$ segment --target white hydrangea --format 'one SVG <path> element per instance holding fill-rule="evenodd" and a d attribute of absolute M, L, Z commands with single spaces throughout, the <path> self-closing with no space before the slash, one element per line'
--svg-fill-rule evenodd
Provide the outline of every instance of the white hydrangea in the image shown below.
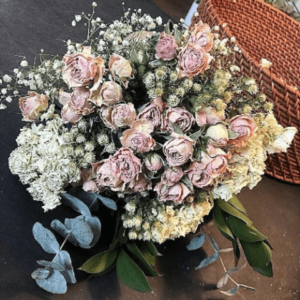
<path fill-rule="evenodd" d="M 30 127 L 24 127 L 17 139 L 18 146 L 11 154 L 9 160 L 9 166 L 12 173 L 19 175 L 20 179 L 23 184 L 30 184 L 28 189 L 34 200 L 43 202 L 45 211 L 55 208 L 60 202 L 60 194 L 64 192 L 64 188 L 66 184 L 80 181 L 80 171 L 73 146 L 64 143 L 62 136 L 67 130 L 63 125 L 62 119 L 58 118 L 47 122 L 45 126 L 41 124 L 37 126 L 34 122 Z M 50 114 L 53 113 L 53 108 L 50 108 Z"/>

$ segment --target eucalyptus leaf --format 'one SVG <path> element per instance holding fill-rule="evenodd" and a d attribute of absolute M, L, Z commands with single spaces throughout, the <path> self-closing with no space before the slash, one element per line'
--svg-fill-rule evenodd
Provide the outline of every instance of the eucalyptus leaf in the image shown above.
<path fill-rule="evenodd" d="M 70 230 L 72 234 L 78 243 L 80 247 L 85 248 L 91 248 L 89 247 L 93 239 L 93 234 L 92 230 L 90 226 L 86 221 L 78 219 L 65 219 L 65 223 L 66 227 Z"/>
<path fill-rule="evenodd" d="M 202 136 L 203 132 L 200 130 L 190 135 L 189 138 L 190 138 L 195 141 L 196 141 Z"/>
<path fill-rule="evenodd" d="M 236 139 L 239 135 L 240 134 L 236 132 L 229 129 L 228 130 L 228 135 L 229 139 Z"/>
<path fill-rule="evenodd" d="M 180 126 L 177 125 L 171 122 L 170 123 L 175 133 L 179 134 L 180 135 L 184 135 L 183 131 L 181 130 Z"/>
<path fill-rule="evenodd" d="M 67 283 L 70 283 L 75 284 L 76 282 L 75 274 L 73 268 L 71 258 L 68 252 L 64 250 L 60 252 L 59 252 L 57 256 L 55 257 L 54 262 L 55 262 L 60 265 L 64 268 L 61 272 L 61 273 L 64 277 L 66 279 Z"/>
<path fill-rule="evenodd" d="M 113 248 L 95 255 L 85 262 L 79 269 L 88 273 L 93 274 L 99 273 L 103 272 L 111 267 L 115 261 L 117 257 L 119 249 L 117 248 Z"/>
<path fill-rule="evenodd" d="M 181 180 L 189 189 L 192 193 L 194 191 L 194 187 L 192 183 L 188 177 L 188 175 L 187 177 L 186 175 L 182 177 Z"/>
<path fill-rule="evenodd" d="M 75 197 L 69 194 L 65 193 L 62 194 L 63 199 L 62 203 L 70 207 L 74 210 L 84 215 L 91 216 L 91 213 L 89 209 L 82 201 Z"/>
<path fill-rule="evenodd" d="M 130 254 L 131 258 L 135 261 L 145 274 L 147 276 L 155 277 L 159 276 L 159 275 L 147 261 L 139 249 L 134 242 L 130 242 L 125 244 Z"/>
<path fill-rule="evenodd" d="M 66 228 L 66 226 L 58 220 L 53 220 L 51 223 L 51 228 L 53 229 L 64 238 L 66 238 L 69 234 L 68 241 L 71 243 L 75 246 L 78 246 L 78 244 L 76 240 L 73 235 L 72 235 L 70 230 Z"/>
<path fill-rule="evenodd" d="M 115 201 L 109 198 L 103 196 L 99 194 L 94 194 L 95 196 L 96 197 L 107 207 L 115 211 L 117 210 L 117 206 Z"/>
<path fill-rule="evenodd" d="M 67 290 L 67 283 L 64 277 L 59 271 L 55 270 L 53 270 L 49 277 L 48 277 L 45 279 L 35 279 L 37 284 L 42 288 L 47 291 L 54 294 L 65 294 Z"/>
<path fill-rule="evenodd" d="M 230 289 L 230 290 L 226 291 L 222 291 L 220 292 L 227 296 L 234 296 L 237 292 L 239 290 L 239 286 L 237 286 L 235 287 Z"/>
<path fill-rule="evenodd" d="M 76 218 L 78 219 L 82 219 L 81 218 L 89 224 L 92 230 L 93 234 L 93 239 L 89 246 L 89 248 L 92 247 L 98 242 L 101 235 L 101 223 L 98 217 L 82 216 L 80 216 Z"/>
<path fill-rule="evenodd" d="M 128 287 L 136 291 L 143 292 L 151 292 L 151 289 L 149 284 L 144 274 L 140 268 L 138 266 L 128 255 L 122 248 L 118 256 L 117 261 L 116 268 L 119 279 Z"/>
<path fill-rule="evenodd" d="M 227 283 L 229 278 L 229 274 L 226 272 L 221 278 L 218 282 L 217 284 L 217 288 L 219 289 L 224 287 Z"/>
<path fill-rule="evenodd" d="M 233 234 L 241 240 L 246 242 L 250 242 L 250 243 L 262 241 L 267 240 L 267 237 L 258 231 L 255 227 L 251 226 L 249 226 L 239 219 L 232 216 L 228 216 L 228 221 Z"/>
<path fill-rule="evenodd" d="M 239 284 L 239 286 L 252 291 L 255 291 L 255 288 L 242 284 Z"/>
<path fill-rule="evenodd" d="M 98 211 L 99 207 L 99 203 L 98 199 L 95 198 L 94 193 L 86 192 L 82 189 L 77 189 L 74 191 L 70 190 L 72 191 L 68 192 L 85 203 L 88 207 L 90 211 Z"/>
<path fill-rule="evenodd" d="M 47 279 L 51 274 L 51 270 L 43 268 L 38 268 L 40 269 L 36 269 L 31 275 L 32 278 L 36 280 L 38 279 L 42 280 L 43 279 Z"/>
<path fill-rule="evenodd" d="M 186 247 L 189 251 L 196 250 L 202 247 L 205 241 L 206 235 L 205 233 L 202 234 L 194 237 Z"/>
<path fill-rule="evenodd" d="M 209 236 L 211 240 L 213 246 L 215 250 L 215 251 L 219 251 L 219 247 L 215 240 L 212 236 Z"/>
<path fill-rule="evenodd" d="M 64 270 L 65 269 L 61 264 L 54 262 L 50 262 L 42 260 L 36 262 L 41 266 L 45 266 L 43 267 L 50 268 L 56 270 L 60 272 Z"/>
<path fill-rule="evenodd" d="M 199 266 L 194 269 L 197 270 L 205 267 L 211 264 L 216 261 L 219 257 L 219 254 L 220 253 L 216 252 L 211 256 L 206 258 L 201 262 Z"/>
<path fill-rule="evenodd" d="M 54 254 L 58 253 L 60 251 L 60 247 L 53 233 L 49 230 L 44 227 L 41 223 L 37 222 L 36 222 L 33 227 L 33 235 L 35 239 L 47 253 Z"/>

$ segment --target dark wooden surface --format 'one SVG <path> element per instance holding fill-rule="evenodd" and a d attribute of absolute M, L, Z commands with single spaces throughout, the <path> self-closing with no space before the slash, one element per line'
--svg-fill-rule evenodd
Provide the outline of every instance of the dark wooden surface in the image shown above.
<path fill-rule="evenodd" d="M 156 267 L 163 276 L 149 280 L 153 290 L 152 294 L 143 294 L 130 290 L 118 281 L 114 271 L 101 277 L 85 280 L 87 276 L 82 272 L 76 270 L 76 275 L 79 282 L 75 285 L 70 285 L 66 295 L 52 295 L 39 288 L 29 275 L 37 267 L 36 260 L 51 259 L 34 240 L 31 232 L 33 224 L 38 221 L 48 228 L 53 218 L 62 219 L 73 216 L 71 211 L 63 206 L 44 214 L 41 208 L 41 203 L 33 201 L 23 185 L 8 170 L 7 161 L 9 154 L 16 146 L 15 140 L 23 123 L 16 103 L 12 103 L 7 111 L 0 111 L 0 235 L 0 300 L 60 299 L 85 300 L 119 299 L 201 300 L 219 300 L 228 298 L 215 289 L 217 280 L 223 275 L 222 265 L 218 262 L 199 272 L 194 269 L 203 258 L 211 254 L 211 248 L 189 252 L 185 249 L 186 239 L 167 242 L 159 247 L 163 256 L 157 259 Z M 267 236 L 274 249 L 273 253 L 274 279 L 269 279 L 257 274 L 249 266 L 232 277 L 238 282 L 256 287 L 257 292 L 243 291 L 233 299 L 278 300 L 296 300 L 300 298 L 300 270 L 300 186 L 295 186 L 265 177 L 252 191 L 245 189 L 239 196 L 255 226 Z M 0 0 L 0 71 L 6 72 L 18 66 L 20 59 L 14 55 L 26 55 L 31 63 L 42 47 L 48 53 L 64 55 L 65 49 L 61 41 L 70 38 L 80 41 L 85 37 L 85 27 L 72 28 L 70 24 L 76 14 L 82 11 L 88 12 L 91 1 L 73 0 Z M 169 15 L 178 20 L 186 14 L 190 1 L 152 0 L 167 12 L 164 13 L 149 0 L 131 0 L 126 2 L 127 7 L 140 8 L 154 16 L 161 15 L 166 22 Z M 103 235 L 98 246 L 89 252 L 66 245 L 66 249 L 71 253 L 74 267 L 78 268 L 85 260 L 105 246 L 112 225 L 108 211 L 102 211 Z M 118 18 L 122 12 L 121 1 L 100 0 L 98 4 L 97 15 L 107 21 Z M 214 224 L 210 223 L 208 228 L 222 249 L 231 246 L 218 232 Z M 227 269 L 233 267 L 232 253 L 222 254 Z"/>

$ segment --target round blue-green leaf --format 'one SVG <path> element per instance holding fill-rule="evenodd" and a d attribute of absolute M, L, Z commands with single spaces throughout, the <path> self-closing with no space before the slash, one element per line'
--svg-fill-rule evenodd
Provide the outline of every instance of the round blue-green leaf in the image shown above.
<path fill-rule="evenodd" d="M 67 285 L 66 281 L 64 277 L 59 271 L 55 270 L 53 270 L 51 275 L 48 278 L 44 279 L 36 279 L 36 283 L 42 288 L 47 291 L 54 294 L 65 294 L 67 290 Z"/>
<path fill-rule="evenodd" d="M 32 232 L 35 239 L 47 253 L 54 254 L 58 253 L 60 251 L 60 247 L 53 233 L 49 230 L 44 227 L 41 223 L 38 222 L 34 224 Z"/>
<path fill-rule="evenodd" d="M 186 247 L 189 251 L 194 250 L 196 250 L 202 247 L 205 241 L 206 235 L 205 233 L 202 234 L 194 237 Z"/>
<path fill-rule="evenodd" d="M 65 225 L 58 220 L 53 220 L 50 225 L 52 229 L 53 229 L 64 238 L 66 238 L 68 235 L 68 241 L 74 245 L 74 246 L 78 246 L 78 244 L 76 240 L 75 239 L 71 233 L 70 235 L 71 231 L 68 229 L 67 229 Z"/>
<path fill-rule="evenodd" d="M 197 270 L 205 267 L 211 264 L 216 261 L 219 257 L 219 253 L 217 252 L 216 252 L 211 256 L 206 258 L 202 261 L 201 262 L 198 267 L 194 268 Z"/>
<path fill-rule="evenodd" d="M 74 237 L 78 243 L 80 247 L 85 248 L 89 248 L 90 245 L 93 239 L 93 233 L 91 227 L 86 221 L 79 219 L 67 219 L 66 218 L 65 223 L 67 227 L 71 232 Z"/>
<path fill-rule="evenodd" d="M 54 262 L 50 262 L 42 260 L 36 262 L 38 263 L 38 264 L 47 268 L 50 268 L 61 272 L 62 270 L 63 272 L 64 268 L 61 264 Z"/>
<path fill-rule="evenodd" d="M 62 194 L 63 200 L 62 199 L 63 204 L 64 204 L 70 207 L 74 210 L 84 215 L 91 216 L 91 213 L 88 207 L 79 199 L 69 194 L 65 193 Z"/>
<path fill-rule="evenodd" d="M 61 273 L 64 277 L 66 279 L 67 283 L 72 283 L 72 284 L 76 283 L 75 273 L 74 272 L 70 255 L 69 254 L 67 251 L 63 250 L 64 251 L 59 252 L 53 261 L 60 265 L 64 268 L 61 272 Z"/>
<path fill-rule="evenodd" d="M 143 292 L 151 292 L 151 289 L 149 284 L 144 274 L 140 268 L 138 266 L 128 255 L 122 248 L 118 256 L 117 261 L 116 267 L 118 276 L 121 281 L 128 287 L 136 291 Z"/>
<path fill-rule="evenodd" d="M 37 279 L 46 279 L 50 276 L 51 272 L 49 269 L 41 268 L 37 269 L 31 274 L 31 276 L 32 278 L 36 280 Z"/>

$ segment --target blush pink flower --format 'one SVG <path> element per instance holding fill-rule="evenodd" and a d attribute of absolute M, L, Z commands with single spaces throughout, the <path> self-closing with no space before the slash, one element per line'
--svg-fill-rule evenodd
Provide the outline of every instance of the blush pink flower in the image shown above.
<path fill-rule="evenodd" d="M 206 70 L 212 58 L 206 51 L 197 44 L 191 43 L 189 43 L 179 54 L 179 68 L 180 76 L 182 77 L 186 76 L 190 78 L 191 78 L 201 73 Z"/>
<path fill-rule="evenodd" d="M 210 28 L 208 24 L 202 24 L 204 23 L 200 21 L 198 24 L 194 25 L 194 28 L 191 34 L 189 41 L 191 43 L 195 43 L 202 47 L 206 52 L 207 52 L 211 51 L 213 44 L 214 35 L 211 32 Z"/>
<path fill-rule="evenodd" d="M 125 189 L 125 193 L 130 193 L 143 192 L 147 190 L 151 190 L 152 188 L 152 184 L 151 180 L 144 178 L 146 177 L 142 174 L 139 174 L 139 177 L 134 179 L 131 181 L 129 183 L 126 190 Z"/>
<path fill-rule="evenodd" d="M 154 191 L 156 191 L 158 195 L 159 200 L 164 202 L 168 201 L 172 201 L 176 203 L 182 203 L 187 196 L 191 193 L 190 191 L 183 183 L 179 182 L 174 185 L 170 187 L 166 186 L 164 183 L 160 182 L 155 186 Z"/>
<path fill-rule="evenodd" d="M 133 74 L 133 70 L 130 61 L 121 56 L 116 54 L 112 54 L 110 57 L 109 62 L 109 70 L 114 80 L 117 78 L 121 81 L 125 88 L 129 87 L 128 86 L 128 79 L 132 78 Z"/>
<path fill-rule="evenodd" d="M 174 59 L 177 56 L 176 49 L 178 46 L 176 42 L 174 37 L 165 33 L 166 32 L 162 32 L 160 35 L 160 37 L 155 49 L 156 49 L 156 52 L 155 57 L 162 60 L 167 61 Z"/>
<path fill-rule="evenodd" d="M 207 164 L 200 162 L 192 162 L 189 166 L 187 170 L 184 172 L 186 172 L 188 177 L 194 186 L 201 188 L 208 186 L 211 184 L 213 179 L 206 170 L 206 168 Z"/>
<path fill-rule="evenodd" d="M 145 162 L 145 167 L 149 170 L 153 172 L 156 172 L 162 168 L 163 164 L 161 156 L 156 153 L 150 153 L 146 155 Z"/>
<path fill-rule="evenodd" d="M 220 111 L 218 111 L 214 108 L 210 106 L 199 110 L 196 113 L 196 121 L 199 127 L 200 126 L 207 124 L 215 125 L 215 124 L 224 120 L 225 118 L 225 112 L 224 110 Z"/>
<path fill-rule="evenodd" d="M 120 172 L 114 168 L 114 166 L 109 158 L 96 163 L 91 164 L 94 172 L 95 172 L 97 176 L 96 180 L 98 188 L 101 190 L 106 187 L 107 187 L 114 191 L 122 191 L 123 187 L 123 183 Z"/>
<path fill-rule="evenodd" d="M 186 136 L 182 136 L 176 135 L 176 137 L 175 137 L 164 144 L 163 148 L 163 152 L 169 165 L 169 166 L 173 167 L 174 166 L 180 166 L 186 163 L 193 155 L 193 150 L 194 152 L 193 146 L 195 145 L 195 141 L 194 141 L 190 139 Z"/>
<path fill-rule="evenodd" d="M 253 135 L 257 128 L 257 126 L 254 121 L 253 118 L 247 115 L 238 115 L 229 120 L 230 126 L 229 124 L 229 129 L 234 132 L 238 133 L 238 137 L 234 139 L 230 139 L 229 142 L 234 145 L 238 147 L 242 146 L 246 143 L 247 139 Z"/>
<path fill-rule="evenodd" d="M 156 145 L 155 141 L 150 134 L 151 133 L 153 129 L 151 123 L 143 119 L 136 121 L 131 124 L 131 129 L 128 129 L 124 131 L 122 136 L 120 139 L 123 146 L 124 147 L 130 148 L 139 153 L 144 153 L 153 150 Z"/>
<path fill-rule="evenodd" d="M 112 122 L 118 127 L 122 127 L 121 128 L 129 126 L 136 118 L 136 112 L 133 104 L 131 103 L 127 103 L 129 104 L 119 104 L 115 106 L 114 107 L 112 111 L 111 118 Z"/>
<path fill-rule="evenodd" d="M 84 47 L 83 52 L 78 54 L 67 54 L 63 57 L 63 61 L 65 65 L 62 71 L 62 75 L 64 80 L 68 86 L 73 88 L 78 87 L 86 86 L 93 82 L 93 86 L 97 87 L 103 77 L 105 69 L 104 61 L 100 56 L 96 57 L 92 56 L 90 47 Z"/>
<path fill-rule="evenodd" d="M 39 94 L 35 92 L 29 91 L 28 96 L 19 98 L 19 107 L 22 113 L 24 121 L 31 122 L 35 121 L 40 115 L 41 112 L 47 110 L 48 106 L 49 97 L 43 94 Z"/>
<path fill-rule="evenodd" d="M 222 123 L 218 123 L 220 124 L 213 125 L 208 128 L 205 134 L 206 137 L 209 137 L 209 144 L 215 147 L 222 147 L 226 146 L 229 140 L 229 137 L 227 127 Z"/>
<path fill-rule="evenodd" d="M 178 182 L 184 175 L 184 173 L 181 167 L 173 167 L 168 169 L 166 169 L 161 178 L 162 183 L 169 187 L 172 186 Z"/>
<path fill-rule="evenodd" d="M 183 133 L 184 133 L 188 132 L 191 128 L 195 121 L 195 120 L 193 116 L 189 111 L 184 108 L 178 107 L 174 107 L 176 108 L 169 108 L 166 112 L 166 119 L 169 125 L 169 131 L 173 132 L 173 128 L 170 123 L 170 122 L 174 124 L 175 125 L 179 126 Z"/>
<path fill-rule="evenodd" d="M 137 119 L 145 119 L 151 123 L 153 127 L 154 130 L 159 130 L 162 124 L 162 119 L 163 109 L 168 105 L 164 102 L 163 102 L 161 98 L 155 98 L 148 107 L 147 107 L 142 111 L 141 111 L 137 117 Z"/>
<path fill-rule="evenodd" d="M 60 92 L 59 96 L 59 100 L 64 106 L 61 112 L 62 118 L 65 123 L 69 123 L 67 122 L 73 123 L 77 122 L 84 115 L 88 115 L 95 111 L 95 108 L 93 104 L 88 101 L 89 94 L 89 90 L 83 87 L 79 87 L 81 88 L 75 88 L 73 92 L 72 93 Z"/>

